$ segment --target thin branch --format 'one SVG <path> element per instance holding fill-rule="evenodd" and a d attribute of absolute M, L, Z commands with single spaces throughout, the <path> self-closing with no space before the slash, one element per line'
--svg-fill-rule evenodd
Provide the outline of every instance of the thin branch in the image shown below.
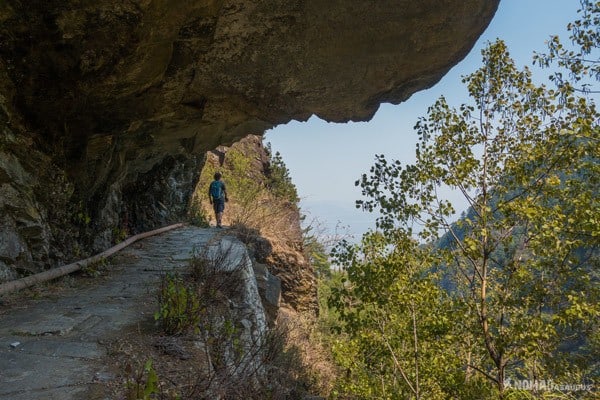
<path fill-rule="evenodd" d="M 400 372 L 405 382 L 409 387 L 412 392 L 416 395 L 418 395 L 418 391 L 414 388 L 403 369 L 398 359 L 397 358 L 395 353 L 389 342 L 385 333 L 385 328 L 383 323 L 378 319 L 378 323 L 382 337 L 382 338 L 387 348 L 391 355 L 393 360 L 396 367 Z"/>
<path fill-rule="evenodd" d="M 417 400 L 421 399 L 420 398 L 419 371 L 419 363 L 418 340 L 416 318 L 416 314 L 414 306 L 414 302 L 411 302 L 410 308 L 411 310 L 413 329 L 414 353 L 415 375 L 415 387 L 416 391 L 415 395 Z"/>
<path fill-rule="evenodd" d="M 472 364 L 468 364 L 467 366 L 474 369 L 482 374 L 487 378 L 497 384 L 498 384 L 498 382 L 497 378 L 494 377 L 488 373 L 484 371 L 478 367 Z"/>

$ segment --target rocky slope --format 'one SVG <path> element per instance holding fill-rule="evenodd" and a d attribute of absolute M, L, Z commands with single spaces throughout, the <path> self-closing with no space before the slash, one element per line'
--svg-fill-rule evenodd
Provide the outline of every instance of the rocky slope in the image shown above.
<path fill-rule="evenodd" d="M 382 102 L 400 103 L 416 91 L 431 86 L 465 55 L 491 19 L 500 0 L 345 1 L 337 0 L 199 0 L 153 1 L 4 0 L 0 4 L 0 281 L 41 269 L 101 249 L 129 233 L 179 219 L 184 215 L 206 151 L 292 119 L 303 120 L 314 114 L 331 121 L 368 120 Z"/>
<path fill-rule="evenodd" d="M 263 146 L 262 137 L 255 135 L 249 135 L 230 146 L 220 146 L 206 154 L 206 162 L 199 179 L 194 196 L 194 204 L 198 204 L 200 213 L 215 224 L 212 208 L 208 202 L 207 189 L 216 171 L 222 173 L 230 201 L 226 205 L 222 222 L 230 228 L 227 232 L 236 236 L 246 244 L 256 265 L 276 276 L 281 283 L 281 298 L 284 305 L 298 311 L 306 311 L 316 313 L 318 306 L 316 302 L 317 292 L 314 270 L 307 259 L 304 249 L 301 222 L 301 214 L 297 204 L 298 196 L 291 181 L 281 182 L 279 178 L 273 178 L 275 166 L 270 163 L 271 153 Z M 278 310 L 266 308 L 275 316 Z M 283 185 L 291 190 L 280 190 Z"/>

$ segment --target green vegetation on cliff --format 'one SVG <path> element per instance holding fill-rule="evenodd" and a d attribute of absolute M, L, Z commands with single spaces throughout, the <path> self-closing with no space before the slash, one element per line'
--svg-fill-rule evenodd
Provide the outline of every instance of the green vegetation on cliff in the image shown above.
<path fill-rule="evenodd" d="M 261 139 L 255 136 L 250 136 L 228 148 L 221 148 L 208 153 L 205 165 L 202 170 L 195 194 L 193 211 L 198 212 L 207 219 L 212 218 L 212 209 L 208 203 L 208 198 L 206 192 L 215 172 L 221 172 L 231 201 L 227 204 L 224 219 L 229 224 L 236 226 L 243 226 L 260 231 L 266 230 L 276 233 L 274 228 L 278 228 L 280 234 L 289 230 L 283 223 L 298 214 L 298 204 L 299 198 L 295 187 L 291 180 L 288 170 L 279 153 L 272 154 L 269 145 L 263 147 Z M 292 230 L 300 227 L 296 224 L 292 224 Z"/>

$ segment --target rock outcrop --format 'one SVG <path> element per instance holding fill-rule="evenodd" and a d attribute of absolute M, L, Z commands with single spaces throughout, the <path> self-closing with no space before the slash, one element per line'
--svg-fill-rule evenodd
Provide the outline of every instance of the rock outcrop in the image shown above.
<path fill-rule="evenodd" d="M 382 102 L 400 103 L 416 91 L 432 86 L 466 54 L 494 15 L 499 0 L 344 1 L 338 0 L 175 0 L 100 0 L 92 2 L 73 0 L 0 1 L 0 280 L 10 279 L 18 273 L 34 271 L 93 250 L 100 250 L 123 235 L 182 218 L 203 161 L 200 154 L 221 144 L 229 144 L 250 133 L 260 134 L 266 129 L 293 119 L 303 120 L 314 114 L 331 121 L 368 120 Z"/>
<path fill-rule="evenodd" d="M 270 163 L 271 154 L 263 145 L 262 138 L 256 135 L 249 135 L 230 146 L 220 146 L 206 154 L 206 161 L 196 189 L 195 198 L 202 210 L 202 214 L 214 220 L 206 192 L 215 170 L 221 172 L 228 189 L 229 198 L 223 218 L 223 222 L 232 228 L 229 232 L 242 240 L 247 246 L 254 261 L 262 297 L 269 300 L 269 284 L 274 284 L 271 274 L 275 276 L 281 288 L 281 298 L 284 305 L 298 311 L 317 312 L 317 290 L 314 270 L 306 257 L 303 240 L 300 211 L 297 205 L 297 195 L 293 186 L 293 194 L 282 194 L 277 182 L 272 180 L 273 167 Z M 271 301 L 265 301 L 267 311 L 272 317 L 277 315 L 278 299 Z"/>

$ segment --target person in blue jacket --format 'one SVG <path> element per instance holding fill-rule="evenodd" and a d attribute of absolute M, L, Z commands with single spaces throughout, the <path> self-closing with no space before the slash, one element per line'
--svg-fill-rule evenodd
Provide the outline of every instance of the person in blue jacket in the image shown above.
<path fill-rule="evenodd" d="M 218 229 L 222 227 L 222 218 L 225 206 L 225 204 L 228 200 L 225 184 L 221 179 L 222 175 L 218 171 L 214 175 L 214 181 L 212 181 L 209 187 L 209 200 L 213 207 L 215 214 Z"/>

